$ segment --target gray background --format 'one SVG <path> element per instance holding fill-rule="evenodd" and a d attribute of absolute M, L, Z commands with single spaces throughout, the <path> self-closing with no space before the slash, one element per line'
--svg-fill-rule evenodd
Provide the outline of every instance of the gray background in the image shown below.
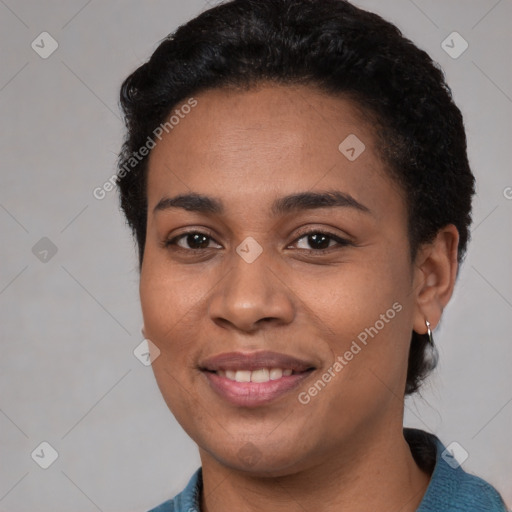
<path fill-rule="evenodd" d="M 123 132 L 117 100 L 122 78 L 146 60 L 164 36 L 208 6 L 201 0 L 148 0 L 72 1 L 0 0 L 0 40 L 2 56 L 0 73 L 1 160 L 0 217 L 1 242 L 0 271 L 0 512 L 34 511 L 143 511 L 180 491 L 199 464 L 197 450 L 172 417 L 158 391 L 151 370 L 135 358 L 132 351 L 141 342 L 135 247 L 118 211 L 115 191 L 99 202 L 91 192 L 113 174 Z M 406 402 L 406 424 L 433 431 L 447 444 L 456 441 L 470 454 L 462 466 L 493 482 L 512 506 L 512 380 L 510 371 L 512 318 L 511 251 L 512 176 L 510 172 L 512 101 L 512 77 L 510 62 L 512 6 L 511 0 L 360 0 L 355 3 L 395 22 L 406 34 L 442 65 L 466 120 L 470 159 L 478 180 L 478 196 L 475 202 L 473 240 L 451 304 L 435 334 L 441 357 L 439 368 L 425 387 L 422 396 Z M 60 46 L 48 59 L 42 59 L 30 46 L 43 30 L 49 32 Z M 468 50 L 455 60 L 442 49 L 441 42 L 455 30 L 470 44 Z M 45 471 L 30 456 L 43 440 L 48 442 L 58 451 L 58 459 Z M 57 247 L 56 255 L 41 253 L 48 241 L 32 247 L 45 236 Z"/>

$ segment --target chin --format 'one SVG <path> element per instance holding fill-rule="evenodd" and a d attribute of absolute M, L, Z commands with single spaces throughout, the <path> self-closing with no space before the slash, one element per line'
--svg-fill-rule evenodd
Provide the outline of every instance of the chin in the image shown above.
<path fill-rule="evenodd" d="M 222 442 L 209 447 L 205 451 L 220 464 L 231 469 L 249 474 L 254 477 L 279 477 L 296 473 L 306 466 L 304 462 L 307 457 L 307 453 L 299 453 L 297 447 L 305 449 L 303 439 L 292 442 L 290 438 L 271 443 L 270 444 L 268 438 L 257 441 L 243 441 L 229 444 Z"/>

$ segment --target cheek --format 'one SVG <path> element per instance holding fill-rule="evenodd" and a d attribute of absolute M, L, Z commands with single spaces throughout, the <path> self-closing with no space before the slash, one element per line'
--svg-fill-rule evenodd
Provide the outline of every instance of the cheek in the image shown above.
<path fill-rule="evenodd" d="M 314 312 L 311 316 L 321 320 L 326 327 L 327 337 L 333 365 L 338 360 L 338 366 L 330 371 L 336 375 L 326 394 L 331 396 L 324 402 L 324 406 L 335 409 L 350 403 L 353 408 L 376 409 L 368 403 L 374 404 L 386 397 L 392 399 L 395 393 L 399 396 L 406 374 L 411 328 L 412 301 L 411 286 L 408 270 L 410 263 L 395 250 L 392 254 L 382 250 L 379 256 L 352 265 L 342 266 L 335 272 L 331 270 L 324 275 L 304 276 L 300 282 L 304 302 Z M 339 401 L 342 394 L 345 398 Z"/>
<path fill-rule="evenodd" d="M 371 255 L 367 258 L 356 261 L 349 261 L 337 267 L 303 274 L 296 281 L 296 285 L 301 291 L 301 298 L 322 322 L 330 328 L 331 333 L 341 336 L 341 340 L 354 339 L 363 331 L 378 322 L 379 331 L 390 331 L 392 327 L 401 322 L 404 315 L 396 314 L 397 305 L 393 310 L 393 304 L 399 302 L 403 309 L 407 308 L 405 302 L 411 300 L 410 283 L 406 270 L 408 263 L 398 254 L 385 254 L 381 252 L 379 256 Z"/>
<path fill-rule="evenodd" d="M 166 258 L 157 254 L 153 256 L 152 251 L 147 251 L 145 257 L 140 279 L 140 295 L 142 311 L 147 332 L 152 334 L 156 338 L 172 338 L 174 332 L 183 329 L 186 324 L 194 320 L 198 310 L 204 302 L 204 289 L 195 285 L 198 279 L 196 271 L 195 276 L 170 265 Z"/>
<path fill-rule="evenodd" d="M 168 264 L 159 263 L 149 256 L 143 266 L 140 282 L 140 296 L 146 336 L 159 348 L 160 354 L 152 364 L 157 382 L 167 403 L 174 410 L 187 394 L 181 387 L 189 387 L 191 379 L 199 377 L 195 367 L 195 357 L 197 353 L 197 341 L 200 336 L 201 320 L 204 316 L 204 291 L 178 272 L 172 270 Z"/>
<path fill-rule="evenodd" d="M 190 285 L 190 281 L 186 279 L 178 272 L 173 272 L 165 262 L 158 261 L 152 254 L 146 254 L 140 278 L 140 296 L 146 336 L 159 348 L 161 354 L 151 363 L 157 384 L 168 407 L 181 424 L 201 409 L 194 394 L 186 391 L 192 387 L 192 380 L 200 377 L 194 366 L 194 356 L 196 352 L 196 345 L 194 341 L 197 337 L 199 327 L 198 312 L 201 308 L 201 297 L 196 287 Z"/>

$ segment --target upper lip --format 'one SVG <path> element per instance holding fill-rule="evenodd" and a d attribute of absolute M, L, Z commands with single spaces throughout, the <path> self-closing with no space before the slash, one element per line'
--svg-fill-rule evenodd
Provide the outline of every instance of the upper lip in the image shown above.
<path fill-rule="evenodd" d="M 228 370 L 248 370 L 252 371 L 264 368 L 272 368 L 291 369 L 297 372 L 302 372 L 315 367 L 312 363 L 289 355 L 268 351 L 260 351 L 256 352 L 236 352 L 222 353 L 208 358 L 202 361 L 200 365 L 200 369 L 209 371 Z"/>

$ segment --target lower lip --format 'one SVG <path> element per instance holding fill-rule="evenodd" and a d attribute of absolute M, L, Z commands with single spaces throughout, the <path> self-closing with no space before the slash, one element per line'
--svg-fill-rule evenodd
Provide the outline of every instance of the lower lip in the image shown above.
<path fill-rule="evenodd" d="M 237 382 L 212 372 L 204 371 L 204 372 L 212 388 L 223 398 L 235 405 L 245 407 L 256 407 L 267 404 L 297 387 L 306 379 L 311 375 L 312 371 L 308 371 L 281 377 L 280 379 L 260 383 L 250 382 Z"/>

